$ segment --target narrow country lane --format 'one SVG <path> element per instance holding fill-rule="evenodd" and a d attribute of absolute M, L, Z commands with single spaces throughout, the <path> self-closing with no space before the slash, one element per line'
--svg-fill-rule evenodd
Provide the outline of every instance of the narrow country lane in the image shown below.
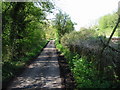
<path fill-rule="evenodd" d="M 57 53 L 54 43 L 56 41 L 52 40 L 51 40 L 43 50 L 36 60 L 35 61 L 29 65 L 26 69 L 20 76 L 16 77 L 8 88 L 8 90 L 15 89 L 13 88 L 26 89 L 40 88 L 44 89 L 54 89 L 61 88 L 62 85 L 61 84 L 60 72 L 58 62 L 58 57 L 56 51 Z"/>

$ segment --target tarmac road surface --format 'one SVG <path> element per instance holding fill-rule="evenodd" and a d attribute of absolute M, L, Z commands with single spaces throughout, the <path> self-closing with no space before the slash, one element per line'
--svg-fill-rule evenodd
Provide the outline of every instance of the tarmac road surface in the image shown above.
<path fill-rule="evenodd" d="M 43 50 L 41 53 L 34 62 L 29 65 L 28 68 L 26 68 L 22 74 L 15 78 L 11 84 L 8 88 L 8 90 L 15 89 L 30 89 L 39 88 L 48 90 L 49 89 L 57 89 L 62 87 L 61 83 L 60 72 L 58 62 L 58 57 L 54 42 L 56 41 L 52 40 L 51 40 Z"/>

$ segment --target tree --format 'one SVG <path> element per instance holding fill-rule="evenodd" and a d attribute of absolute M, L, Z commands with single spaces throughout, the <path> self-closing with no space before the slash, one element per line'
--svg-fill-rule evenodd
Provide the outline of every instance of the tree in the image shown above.
<path fill-rule="evenodd" d="M 71 20 L 69 16 L 67 14 L 63 14 L 60 10 L 59 13 L 56 14 L 55 19 L 53 22 L 54 22 L 54 25 L 57 30 L 59 40 L 65 33 L 68 33 L 74 30 L 74 24 Z"/>
<path fill-rule="evenodd" d="M 114 14 L 109 14 L 104 16 L 100 18 L 99 23 L 99 27 L 100 29 L 113 28 L 115 25 L 118 17 L 116 13 L 112 13 Z"/>
<path fill-rule="evenodd" d="M 27 2 L 4 2 L 3 5 L 3 9 L 2 13 L 3 18 L 2 19 L 3 23 L 2 27 L 3 31 L 3 52 L 7 53 L 8 51 L 5 51 L 7 47 L 9 47 L 9 52 L 11 52 L 10 58 L 12 59 L 10 60 L 19 60 L 20 57 L 25 55 L 25 50 L 24 48 L 25 42 L 25 38 L 27 38 L 28 39 L 29 35 L 33 35 L 33 32 L 37 30 L 39 27 L 45 23 L 46 16 L 46 12 L 51 12 L 52 7 L 52 3 L 49 5 L 50 2 L 48 1 L 45 2 L 41 1 L 39 6 L 42 5 L 39 8 L 37 4 L 35 7 L 35 3 Z M 41 32 L 38 33 L 42 33 L 40 38 L 42 38 L 43 35 L 44 37 L 44 33 L 42 31 L 43 29 L 39 29 Z M 29 41 L 33 40 L 31 38 L 31 40 L 27 40 Z M 34 41 L 33 43 L 35 43 Z M 22 45 L 23 47 L 21 47 Z M 32 47 L 32 44 L 31 45 Z"/>
<path fill-rule="evenodd" d="M 52 11 L 52 3 L 49 5 L 50 2 L 47 0 L 43 0 L 45 1 L 40 1 L 40 6 L 38 3 L 26 2 L 2 2 L 2 31 L 3 29 L 2 38 L 2 58 L 3 64 L 2 62 L 3 72 L 3 81 L 6 80 L 12 76 L 16 72 L 19 67 L 23 65 L 34 56 L 35 56 L 40 49 L 45 45 L 46 41 L 45 33 L 46 19 L 46 13 L 48 13 Z"/>

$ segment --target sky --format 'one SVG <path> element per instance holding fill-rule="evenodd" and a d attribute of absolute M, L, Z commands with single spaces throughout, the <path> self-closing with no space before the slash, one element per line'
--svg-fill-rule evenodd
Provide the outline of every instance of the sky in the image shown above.
<path fill-rule="evenodd" d="M 78 30 L 80 30 L 81 27 L 89 27 L 95 24 L 97 24 L 98 21 L 100 17 L 105 15 L 108 14 L 112 13 L 117 11 L 118 7 L 118 3 L 120 0 L 55 0 L 55 4 L 57 8 L 61 9 L 62 11 L 67 13 L 71 18 L 73 22 L 77 23 L 77 25 L 75 25 L 75 29 Z"/>

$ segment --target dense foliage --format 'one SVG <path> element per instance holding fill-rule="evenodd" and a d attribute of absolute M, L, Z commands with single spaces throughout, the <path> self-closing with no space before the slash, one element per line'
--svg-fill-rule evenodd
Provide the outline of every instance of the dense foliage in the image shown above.
<path fill-rule="evenodd" d="M 26 2 L 3 2 L 2 5 L 2 28 L 3 32 L 2 37 L 2 56 L 3 64 L 2 62 L 3 70 L 3 81 L 9 80 L 8 79 L 12 76 L 14 76 L 17 71 L 19 71 L 18 69 L 23 67 L 27 61 L 28 61 L 36 55 L 43 47 L 46 43 L 47 42 L 46 39 L 45 29 L 47 21 L 46 23 L 45 19 L 46 21 L 46 12 L 51 12 L 51 10 L 53 7 L 52 3 L 46 0 L 47 1 L 42 1 L 38 3 Z M 37 6 L 41 5 L 40 6 L 40 7 Z"/>
<path fill-rule="evenodd" d="M 62 11 L 59 11 L 59 13 L 57 13 L 54 21 L 53 20 L 53 25 L 57 30 L 57 36 L 59 40 L 65 33 L 71 33 L 69 32 L 74 31 L 74 24 L 69 16 L 70 15 L 65 14 L 67 13 L 62 13 Z"/>
<path fill-rule="evenodd" d="M 102 36 L 98 36 L 98 34 L 95 30 L 89 29 L 84 29 L 81 31 L 75 31 L 68 34 L 65 34 L 61 39 L 61 45 L 60 43 L 59 45 L 57 41 L 57 49 L 58 47 L 63 53 L 67 59 L 68 61 L 74 76 L 78 88 L 108 88 L 113 87 L 111 88 L 118 87 L 119 87 L 120 82 L 119 79 L 120 78 L 119 69 L 120 64 L 119 63 L 119 53 L 116 52 L 110 48 L 106 48 L 103 54 L 101 56 L 101 51 L 104 45 L 103 42 L 104 42 L 108 41 L 106 40 L 108 39 Z M 111 42 L 110 45 L 115 48 L 118 49 L 118 45 Z M 102 42 L 101 41 L 102 39 L 104 41 Z M 108 73 L 109 75 L 109 76 L 107 75 Z"/>
<path fill-rule="evenodd" d="M 48 24 L 46 28 L 46 39 L 49 40 L 56 40 L 57 35 L 56 31 L 57 32 L 56 28 L 55 28 L 51 25 Z"/>
<path fill-rule="evenodd" d="M 110 14 L 103 16 L 99 19 L 99 23 L 98 24 L 100 25 L 97 26 L 98 30 L 98 33 L 101 35 L 111 36 L 110 35 L 117 22 L 118 16 L 116 13 L 112 13 L 114 14 Z M 117 30 L 114 35 L 114 36 L 118 36 L 120 32 L 119 33 L 119 29 L 117 29 Z M 120 25 L 117 27 L 120 28 Z"/>

